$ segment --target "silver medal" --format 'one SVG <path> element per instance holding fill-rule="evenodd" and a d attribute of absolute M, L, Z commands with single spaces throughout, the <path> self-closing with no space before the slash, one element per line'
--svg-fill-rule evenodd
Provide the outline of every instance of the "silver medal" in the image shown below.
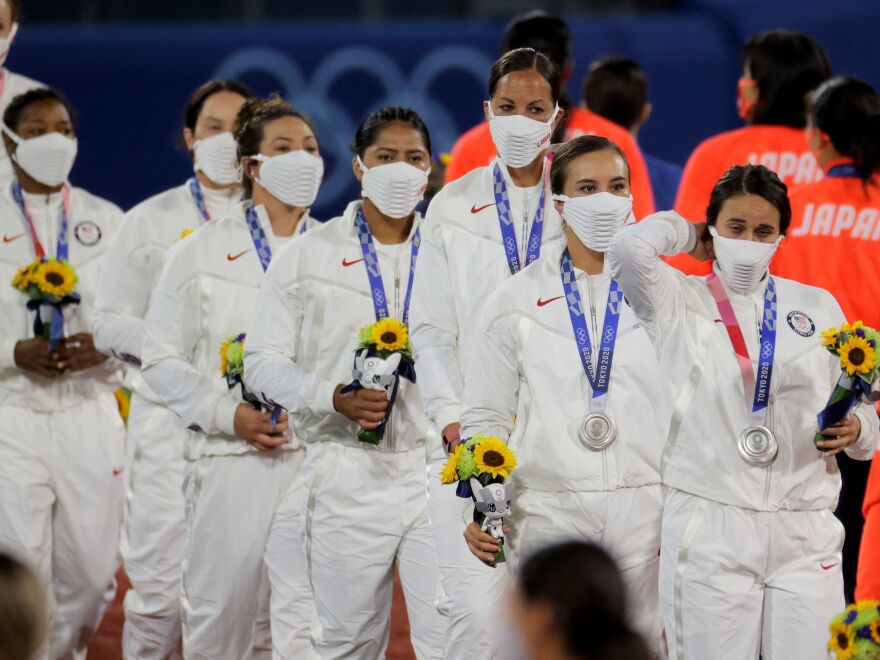
<path fill-rule="evenodd" d="M 775 459 L 778 451 L 778 444 L 771 430 L 763 426 L 753 426 L 746 429 L 741 433 L 738 444 L 739 451 L 743 459 L 751 465 L 762 466 L 769 464 Z"/>
<path fill-rule="evenodd" d="M 603 450 L 615 441 L 617 434 L 616 424 L 608 415 L 603 412 L 595 412 L 589 414 L 582 418 L 578 424 L 578 437 L 584 446 L 593 451 L 599 451 Z"/>

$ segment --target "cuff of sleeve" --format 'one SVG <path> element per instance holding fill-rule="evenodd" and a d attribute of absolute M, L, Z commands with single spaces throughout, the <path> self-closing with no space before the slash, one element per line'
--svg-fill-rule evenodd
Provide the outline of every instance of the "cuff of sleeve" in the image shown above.
<path fill-rule="evenodd" d="M 240 403 L 230 397 L 224 395 L 218 401 L 215 407 L 214 414 L 214 425 L 217 431 L 225 434 L 235 436 L 234 420 L 236 411 L 239 404 Z"/>
<path fill-rule="evenodd" d="M 451 424 L 460 422 L 461 414 L 461 406 L 456 404 L 451 404 L 441 408 L 434 417 L 436 425 L 441 434 L 446 427 Z"/>
<path fill-rule="evenodd" d="M 855 443 L 843 451 L 852 459 L 862 461 L 871 460 L 875 452 L 878 440 L 876 423 L 867 416 L 873 416 L 874 412 L 873 407 L 866 410 L 860 410 L 855 413 L 859 419 L 861 427 L 860 436 Z"/>
<path fill-rule="evenodd" d="M 693 223 L 687 222 L 687 231 L 688 233 L 686 242 L 682 249 L 682 252 L 689 253 L 695 248 L 697 239 L 696 228 Z"/>
<path fill-rule="evenodd" d="M 337 384 L 330 381 L 320 380 L 314 389 L 315 394 L 313 400 L 308 408 L 315 414 L 331 414 L 337 412 L 333 404 L 333 397 Z"/>
<path fill-rule="evenodd" d="M 16 368 L 14 356 L 15 347 L 18 341 L 19 340 L 0 340 L 0 371 L 11 370 Z"/>

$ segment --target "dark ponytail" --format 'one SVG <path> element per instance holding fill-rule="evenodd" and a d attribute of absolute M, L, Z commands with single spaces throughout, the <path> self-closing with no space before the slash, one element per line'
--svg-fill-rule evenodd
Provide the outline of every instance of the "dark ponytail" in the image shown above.
<path fill-rule="evenodd" d="M 618 569 L 607 553 L 596 545 L 579 541 L 572 541 L 546 547 L 525 560 L 518 582 L 523 596 L 527 603 L 545 603 L 551 607 L 559 630 L 571 655 L 596 660 L 648 660 L 651 656 L 643 640 L 630 628 L 627 619 L 625 588 Z"/>
<path fill-rule="evenodd" d="M 834 147 L 841 155 L 853 159 L 861 179 L 867 184 L 880 170 L 880 97 L 870 85 L 859 79 L 851 77 L 835 77 L 820 86 L 812 96 L 809 106 L 809 123 L 828 135 Z"/>

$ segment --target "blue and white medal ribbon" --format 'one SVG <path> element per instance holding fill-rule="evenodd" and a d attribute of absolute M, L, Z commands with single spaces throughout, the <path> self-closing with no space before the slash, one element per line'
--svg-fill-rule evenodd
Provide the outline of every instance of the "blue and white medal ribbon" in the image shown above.
<path fill-rule="evenodd" d="M 264 273 L 268 268 L 272 258 L 272 254 L 270 246 L 264 231 L 259 221 L 259 218 L 253 205 L 249 205 L 246 210 L 246 218 L 251 238 L 260 261 Z"/>
<path fill-rule="evenodd" d="M 594 451 L 599 451 L 610 445 L 616 438 L 616 425 L 609 415 L 605 413 L 620 314 L 624 297 L 616 281 L 612 279 L 609 290 L 596 367 L 592 363 L 593 348 L 588 331 L 583 305 L 577 283 L 573 264 L 567 248 L 561 256 L 560 267 L 563 290 L 580 359 L 591 390 L 590 411 L 579 423 L 578 434 L 583 444 Z"/>
<path fill-rule="evenodd" d="M 520 263 L 519 250 L 516 235 L 511 216 L 511 208 L 509 194 L 499 164 L 496 163 L 493 170 L 494 192 L 497 213 L 505 252 L 511 275 L 517 274 L 524 266 Z M 542 185 L 540 198 L 534 216 L 526 250 L 525 267 L 540 257 L 545 199 L 545 191 Z"/>
<path fill-rule="evenodd" d="M 378 257 L 370 230 L 363 213 L 362 208 L 358 208 L 354 222 L 364 260 L 377 321 L 388 318 L 389 314 L 386 295 L 379 264 Z M 418 227 L 413 235 L 411 251 L 410 266 L 401 320 L 405 326 L 408 321 L 408 312 L 410 304 L 415 270 L 420 243 L 420 231 Z"/>
<path fill-rule="evenodd" d="M 206 204 L 200 182 L 196 176 L 190 178 L 188 182 L 189 190 L 196 206 L 205 223 L 210 221 L 211 217 Z"/>

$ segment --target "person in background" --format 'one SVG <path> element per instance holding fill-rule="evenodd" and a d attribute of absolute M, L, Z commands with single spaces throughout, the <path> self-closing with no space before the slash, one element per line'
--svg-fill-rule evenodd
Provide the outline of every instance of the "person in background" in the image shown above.
<path fill-rule="evenodd" d="M 234 660 L 260 655 L 262 640 L 257 624 L 270 600 L 272 656 L 298 659 L 308 653 L 313 602 L 302 545 L 300 466 L 307 454 L 301 442 L 288 433 L 287 415 L 256 409 L 242 387 L 230 386 L 222 371 L 231 354 L 225 343 L 247 331 L 254 317 L 257 294 L 264 272 L 282 248 L 299 240 L 304 223 L 315 223 L 308 211 L 318 192 L 324 171 L 318 142 L 310 121 L 278 97 L 248 99 L 238 112 L 232 129 L 243 174 L 244 200 L 177 243 L 169 250 L 146 316 L 142 355 L 142 376 L 163 404 L 178 415 L 191 432 L 185 436 L 183 493 L 186 506 L 186 538 L 181 583 L 184 658 L 189 659 Z M 268 599 L 262 584 L 267 571 L 272 594 Z"/>
<path fill-rule="evenodd" d="M 529 660 L 649 660 L 654 656 L 632 627 L 629 609 L 634 599 L 627 594 L 619 569 L 609 555 L 599 546 L 581 541 L 568 541 L 541 548 L 526 559 L 519 572 L 515 594 L 511 604 L 511 634 L 519 638 L 523 647 L 523 657 Z"/>
<path fill-rule="evenodd" d="M 225 216 L 243 197 L 232 129 L 236 115 L 251 92 L 241 84 L 230 80 L 212 80 L 196 88 L 185 105 L 181 138 L 193 160 L 194 175 L 183 184 L 147 199 L 129 211 L 108 248 L 96 305 L 93 328 L 97 349 L 129 363 L 133 393 L 127 431 L 129 466 L 126 519 L 122 547 L 124 568 L 133 587 L 125 595 L 124 656 L 130 658 L 163 660 L 178 657 L 181 643 L 180 576 L 185 544 L 184 501 L 182 491 L 184 464 L 183 449 L 188 432 L 178 416 L 163 405 L 139 372 L 144 332 L 144 318 L 167 251 L 186 232 L 192 231 L 208 221 Z"/>
<path fill-rule="evenodd" d="M 22 16 L 22 0 L 0 0 L 0 116 L 15 97 L 31 89 L 45 87 L 44 84 L 9 70 L 5 65 L 7 59 L 13 43 L 18 33 Z M 13 166 L 8 156 L 5 152 L 0 156 L 0 187 L 6 186 L 14 177 Z"/>
<path fill-rule="evenodd" d="M 749 163 L 760 164 L 775 172 L 787 186 L 792 187 L 814 182 L 822 178 L 822 171 L 803 138 L 803 130 L 806 124 L 806 96 L 831 76 L 831 64 L 822 46 L 806 35 L 786 30 L 774 30 L 751 37 L 741 51 L 741 75 L 737 84 L 737 106 L 740 117 L 748 124 L 744 127 L 716 135 L 701 142 L 692 153 L 685 166 L 675 204 L 675 210 L 690 222 L 704 222 L 712 189 L 719 177 L 732 166 Z M 709 263 L 699 263 L 687 254 L 681 254 L 667 261 L 687 274 L 709 274 Z"/>
<path fill-rule="evenodd" d="M 662 479 L 667 488 L 661 532 L 660 599 L 671 660 L 745 660 L 761 656 L 775 660 L 825 660 L 828 622 L 844 605 L 841 557 L 845 531 L 833 514 L 841 487 L 835 455 L 844 451 L 860 461 L 872 458 L 880 426 L 874 409 L 860 403 L 842 422 L 818 430 L 816 413 L 823 409 L 840 375 L 840 360 L 823 349 L 819 330 L 844 323 L 840 307 L 829 292 L 768 274 L 768 266 L 792 219 L 786 187 L 774 172 L 759 164 L 732 167 L 713 188 L 705 225 L 690 223 L 673 211 L 659 213 L 619 232 L 610 250 L 611 270 L 640 321 L 650 335 L 676 405 L 661 462 Z M 683 251 L 714 262 L 709 277 L 686 276 L 659 258 Z M 826 438 L 814 443 L 817 430 Z"/>
<path fill-rule="evenodd" d="M 0 553 L 0 660 L 33 660 L 45 640 L 47 627 L 46 614 L 46 606 L 42 587 L 33 572 L 14 558 L 4 553 Z"/>
<path fill-rule="evenodd" d="M 63 94 L 50 88 L 35 88 L 15 98 L 3 114 L 3 141 L 12 159 L 16 178 L 0 192 L 0 310 L 0 545 L 28 561 L 49 593 L 50 628 L 49 657 L 65 658 L 84 653 L 108 603 L 113 600 L 124 503 L 124 427 L 114 393 L 121 383 L 121 364 L 96 350 L 91 332 L 94 306 L 106 249 L 123 218 L 120 208 L 67 182 L 78 150 L 73 111 Z M 81 302 L 64 307 L 63 336 L 51 352 L 43 335 L 35 337 L 34 312 L 26 307 L 27 297 L 10 285 L 19 270 L 39 257 L 68 261 L 78 279 L 73 287 Z M 74 277 L 65 268 L 47 267 L 35 276 L 61 294 Z"/>
<path fill-rule="evenodd" d="M 839 301 L 849 324 L 859 320 L 872 327 L 880 327 L 880 281 L 876 276 L 880 251 L 880 126 L 880 97 L 870 85 L 855 78 L 835 77 L 822 84 L 810 97 L 807 112 L 806 142 L 825 175 L 821 181 L 804 185 L 791 193 L 792 227 L 771 264 L 771 271 L 781 276 L 832 291 Z M 843 562 L 847 601 L 853 599 L 863 522 L 862 507 L 870 464 L 839 455 L 838 461 L 843 477 L 843 487 L 837 512 L 847 531 Z"/>
<path fill-rule="evenodd" d="M 563 91 L 559 100 L 561 120 L 555 128 L 552 142 L 561 142 L 580 135 L 596 135 L 605 137 L 621 147 L 630 165 L 632 173 L 632 190 L 635 201 L 634 212 L 637 219 L 654 212 L 655 206 L 648 171 L 642 154 L 635 140 L 626 129 L 582 107 L 573 106 Z M 560 71 L 562 88 L 573 71 L 572 44 L 570 29 L 563 19 L 539 10 L 515 16 L 504 31 L 499 55 L 520 48 L 531 48 L 545 55 Z M 486 166 L 496 157 L 497 152 L 487 122 L 483 121 L 460 136 L 452 148 L 445 180 L 448 184 L 474 169 Z"/>
<path fill-rule="evenodd" d="M 874 455 L 868 480 L 863 509 L 864 519 L 864 525 L 858 567 L 855 597 L 855 601 L 868 600 L 880 600 L 880 444 Z"/>
<path fill-rule="evenodd" d="M 650 118 L 652 106 L 648 99 L 648 82 L 645 73 L 635 61 L 621 57 L 608 56 L 592 63 L 584 82 L 582 103 L 589 110 L 625 128 L 637 139 L 639 131 Z M 656 208 L 661 209 L 672 209 L 682 174 L 682 167 L 676 164 L 648 154 L 643 151 L 643 156 L 648 170 Z"/>
<path fill-rule="evenodd" d="M 426 454 L 440 443 L 426 416 L 417 385 L 402 377 L 391 405 L 385 391 L 346 388 L 352 377 L 353 357 L 362 328 L 377 323 L 389 351 L 406 347 L 409 306 L 417 297 L 412 285 L 414 270 L 418 272 L 422 218 L 415 209 L 427 186 L 431 149 L 429 131 L 417 112 L 405 107 L 383 107 L 370 114 L 358 127 L 352 145 L 352 169 L 362 188 L 361 197 L 351 202 L 343 213 L 289 246 L 269 268 L 256 301 L 256 313 L 245 347 L 245 380 L 252 391 L 290 412 L 296 434 L 310 446 L 306 472 L 305 542 L 310 581 L 314 589 L 318 623 L 312 634 L 312 651 L 323 659 L 371 660 L 384 657 L 389 635 L 393 567 L 396 562 L 405 596 L 413 649 L 418 660 L 441 659 L 444 619 L 437 610 L 438 558 L 428 519 L 426 483 Z M 359 429 L 374 430 L 388 417 L 377 444 L 359 439 Z"/>

